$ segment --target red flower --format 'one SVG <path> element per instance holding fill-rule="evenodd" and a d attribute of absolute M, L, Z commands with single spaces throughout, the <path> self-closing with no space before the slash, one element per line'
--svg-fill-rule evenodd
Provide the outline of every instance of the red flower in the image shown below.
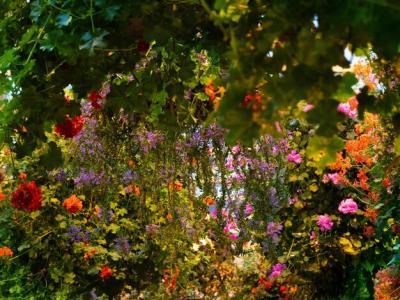
<path fill-rule="evenodd" d="M 100 271 L 100 277 L 104 279 L 107 278 L 111 277 L 113 272 L 111 268 L 107 266 L 103 266 Z"/>
<path fill-rule="evenodd" d="M 81 115 L 75 116 L 72 120 L 67 114 L 63 123 L 59 123 L 55 125 L 55 129 L 56 133 L 65 137 L 66 138 L 71 138 L 78 134 L 82 129 L 84 124 L 84 119 Z"/>
<path fill-rule="evenodd" d="M 75 195 L 73 195 L 63 201 L 63 206 L 68 212 L 72 214 L 77 212 L 82 209 L 83 205 L 82 206 L 82 201 Z"/>
<path fill-rule="evenodd" d="M 279 288 L 280 293 L 284 294 L 288 292 L 288 287 L 283 285 Z"/>
<path fill-rule="evenodd" d="M 0 201 L 6 200 L 4 199 L 6 198 L 4 194 L 0 191 Z"/>
<path fill-rule="evenodd" d="M 41 200 L 42 196 L 40 188 L 37 187 L 35 181 L 30 181 L 32 182 L 24 183 L 20 184 L 15 192 L 12 193 L 11 198 L 11 203 L 15 208 L 24 210 L 29 211 L 34 211 L 38 210 L 42 207 L 41 204 Z"/>
<path fill-rule="evenodd" d="M 97 91 L 93 90 L 93 92 L 92 90 L 88 96 L 88 99 L 91 103 L 93 108 L 95 109 L 99 109 L 101 108 L 101 104 L 98 102 L 104 99 Z"/>

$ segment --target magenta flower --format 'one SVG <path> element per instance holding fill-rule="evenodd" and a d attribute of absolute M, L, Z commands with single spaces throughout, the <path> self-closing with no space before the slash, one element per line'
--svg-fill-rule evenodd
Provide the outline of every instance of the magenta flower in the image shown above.
<path fill-rule="evenodd" d="M 282 271 L 286 270 L 286 268 L 287 268 L 285 264 L 278 263 L 273 266 L 270 274 L 269 277 L 269 278 L 273 279 L 271 278 L 279 277 L 281 275 Z"/>
<path fill-rule="evenodd" d="M 254 211 L 254 210 L 253 206 L 249 203 L 247 203 L 245 207 L 244 214 L 247 216 L 251 215 Z"/>
<path fill-rule="evenodd" d="M 341 213 L 346 214 L 354 214 L 357 212 L 358 208 L 357 203 L 351 198 L 347 198 L 349 199 L 342 200 L 339 205 L 338 209 Z"/>
<path fill-rule="evenodd" d="M 293 162 L 297 164 L 303 163 L 301 162 L 303 161 L 301 156 L 297 151 L 293 150 L 292 150 L 290 154 L 287 155 L 287 159 L 289 162 Z"/>
<path fill-rule="evenodd" d="M 320 228 L 321 231 L 327 231 L 331 230 L 333 226 L 333 222 L 330 217 L 326 214 L 322 215 L 319 215 L 318 217 L 317 224 Z"/>

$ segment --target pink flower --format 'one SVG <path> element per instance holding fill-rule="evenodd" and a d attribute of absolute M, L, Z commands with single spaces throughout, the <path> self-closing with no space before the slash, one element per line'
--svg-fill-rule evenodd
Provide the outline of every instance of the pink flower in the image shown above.
<path fill-rule="evenodd" d="M 299 164 L 303 161 L 301 156 L 297 151 L 293 150 L 292 150 L 290 154 L 287 155 L 287 160 L 290 162 L 295 162 L 293 163 Z"/>
<path fill-rule="evenodd" d="M 229 237 L 233 240 L 237 240 L 239 237 L 240 236 L 236 233 L 233 233 L 232 235 L 231 233 Z"/>
<path fill-rule="evenodd" d="M 358 208 L 357 204 L 352 198 L 348 198 L 348 199 L 343 200 L 340 202 L 338 210 L 342 213 L 345 214 L 354 214 L 357 212 Z"/>
<path fill-rule="evenodd" d="M 321 231 L 327 231 L 331 230 L 333 226 L 333 222 L 330 217 L 326 214 L 322 215 L 319 215 L 318 217 L 317 224 L 320 228 Z"/>
<path fill-rule="evenodd" d="M 316 238 L 316 236 L 315 231 L 313 231 L 311 232 L 309 237 L 311 241 L 315 240 Z"/>
<path fill-rule="evenodd" d="M 323 182 L 326 183 L 330 181 L 335 185 L 337 185 L 341 183 L 341 178 L 340 176 L 337 172 L 335 173 L 324 175 Z"/>
<path fill-rule="evenodd" d="M 232 147 L 232 153 L 235 155 L 240 153 L 241 149 L 240 150 L 240 145 L 236 145 Z"/>
<path fill-rule="evenodd" d="M 249 203 L 247 203 L 245 207 L 244 215 L 245 214 L 247 216 L 251 215 L 254 211 L 254 210 L 253 206 Z"/>
<path fill-rule="evenodd" d="M 355 119 L 357 116 L 357 108 L 351 109 L 350 104 L 348 103 L 340 103 L 337 108 L 337 110 L 341 113 L 345 114 L 347 116 L 352 119 Z"/>
<path fill-rule="evenodd" d="M 303 112 L 307 112 L 311 110 L 315 107 L 313 104 L 308 103 L 308 104 L 305 105 L 303 109 Z"/>

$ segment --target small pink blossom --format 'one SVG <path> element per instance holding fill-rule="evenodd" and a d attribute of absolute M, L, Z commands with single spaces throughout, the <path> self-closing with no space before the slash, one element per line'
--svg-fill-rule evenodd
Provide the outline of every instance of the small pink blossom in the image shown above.
<path fill-rule="evenodd" d="M 324 175 L 323 182 L 326 183 L 329 181 L 330 181 L 335 185 L 341 184 L 340 183 L 340 175 L 337 173 L 334 173 L 330 174 Z"/>
<path fill-rule="evenodd" d="M 313 104 L 308 103 L 304 106 L 303 111 L 303 112 L 307 112 L 311 110 L 315 107 Z"/>
<path fill-rule="evenodd" d="M 290 154 L 287 155 L 287 159 L 289 162 L 293 162 L 297 164 L 303 163 L 302 162 L 303 160 L 301 156 L 297 151 L 293 150 L 292 150 Z"/>
<path fill-rule="evenodd" d="M 321 231 L 327 231 L 331 230 L 333 226 L 333 222 L 330 217 L 326 214 L 322 215 L 319 215 L 318 217 L 317 224 L 320 228 Z"/>
<path fill-rule="evenodd" d="M 245 207 L 244 214 L 247 216 L 251 215 L 254 211 L 254 210 L 253 206 L 249 203 L 247 203 Z"/>
<path fill-rule="evenodd" d="M 315 240 L 316 238 L 316 236 L 315 231 L 313 231 L 311 232 L 309 237 L 311 241 Z"/>
<path fill-rule="evenodd" d="M 343 200 L 340 202 L 338 210 L 342 213 L 345 214 L 354 214 L 357 212 L 358 208 L 357 204 L 352 198 L 348 198 L 348 199 Z"/>
<path fill-rule="evenodd" d="M 241 150 L 240 145 L 236 145 L 232 147 L 232 152 L 234 155 L 239 154 Z"/>
<path fill-rule="evenodd" d="M 353 109 L 350 108 L 350 104 L 348 103 L 340 103 L 337 108 L 337 110 L 341 113 L 345 114 L 347 116 L 352 119 L 355 119 L 357 116 L 357 108 Z"/>

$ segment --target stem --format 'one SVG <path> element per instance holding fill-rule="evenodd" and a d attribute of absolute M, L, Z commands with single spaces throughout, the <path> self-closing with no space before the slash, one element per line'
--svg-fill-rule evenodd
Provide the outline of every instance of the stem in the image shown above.
<path fill-rule="evenodd" d="M 90 0 L 90 15 L 92 30 L 93 34 L 95 31 L 95 29 L 93 17 L 93 0 Z"/>

